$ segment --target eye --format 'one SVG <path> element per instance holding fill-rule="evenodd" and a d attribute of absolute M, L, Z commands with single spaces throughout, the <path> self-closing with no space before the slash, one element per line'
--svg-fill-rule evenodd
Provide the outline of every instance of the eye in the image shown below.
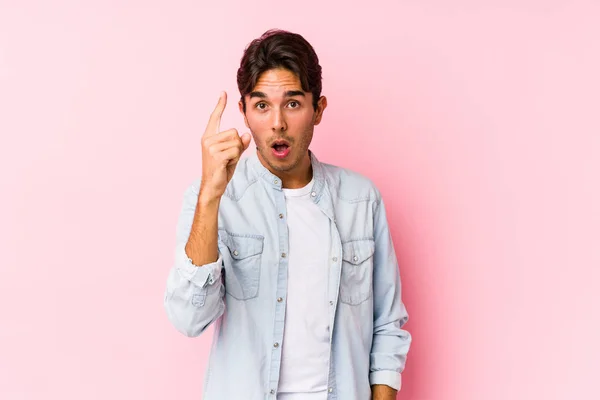
<path fill-rule="evenodd" d="M 294 101 L 291 101 L 287 104 L 292 108 L 297 108 L 301 105 L 300 104 L 298 101 L 292 100 Z"/>
<path fill-rule="evenodd" d="M 255 107 L 260 110 L 265 110 L 267 105 L 265 104 L 267 103 L 260 102 L 256 104 Z"/>

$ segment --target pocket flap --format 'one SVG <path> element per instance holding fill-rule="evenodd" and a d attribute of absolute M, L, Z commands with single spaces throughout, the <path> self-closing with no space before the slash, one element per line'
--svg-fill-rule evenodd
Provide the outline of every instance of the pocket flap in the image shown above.
<path fill-rule="evenodd" d="M 263 246 L 264 238 L 261 236 L 244 236 L 231 234 L 223 231 L 219 231 L 220 240 L 226 245 L 233 259 L 239 260 L 263 253 Z"/>
<path fill-rule="evenodd" d="M 374 239 L 363 239 L 361 240 L 355 240 L 343 243 L 342 244 L 342 252 L 343 260 L 354 265 L 358 265 L 362 263 L 374 255 Z"/>

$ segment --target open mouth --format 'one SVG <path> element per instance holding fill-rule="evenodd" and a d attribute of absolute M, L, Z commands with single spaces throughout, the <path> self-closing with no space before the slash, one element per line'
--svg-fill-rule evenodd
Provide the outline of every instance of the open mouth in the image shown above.
<path fill-rule="evenodd" d="M 277 152 L 281 152 L 288 148 L 289 146 L 285 144 L 276 145 L 278 144 L 272 146 Z"/>
<path fill-rule="evenodd" d="M 275 142 L 274 142 L 271 147 L 272 147 L 274 155 L 281 158 L 286 157 L 289 153 L 290 149 L 290 145 L 285 141 L 279 140 Z"/>

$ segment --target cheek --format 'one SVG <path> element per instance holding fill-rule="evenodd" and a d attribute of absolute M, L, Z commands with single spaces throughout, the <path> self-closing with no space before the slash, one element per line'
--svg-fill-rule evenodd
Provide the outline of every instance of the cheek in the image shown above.
<path fill-rule="evenodd" d="M 267 128 L 269 123 L 268 119 L 263 116 L 257 115 L 247 115 L 247 120 L 249 125 L 251 129 L 258 132 L 263 131 Z"/>
<path fill-rule="evenodd" d="M 292 126 L 300 130 L 306 127 L 311 125 L 313 121 L 313 113 L 306 111 L 291 113 L 287 116 L 287 123 Z"/>
<path fill-rule="evenodd" d="M 314 125 L 313 117 L 312 113 L 311 115 L 306 115 L 302 117 L 303 118 L 297 120 L 296 129 L 301 132 L 305 132 L 312 129 Z"/>
<path fill-rule="evenodd" d="M 267 123 L 263 119 L 247 116 L 247 120 L 250 131 L 251 130 L 254 141 L 258 144 L 264 142 L 270 133 L 270 130 Z"/>

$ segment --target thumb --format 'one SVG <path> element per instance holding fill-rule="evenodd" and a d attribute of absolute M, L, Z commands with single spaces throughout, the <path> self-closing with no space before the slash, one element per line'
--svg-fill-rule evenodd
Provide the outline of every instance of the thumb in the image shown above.
<path fill-rule="evenodd" d="M 243 145 L 243 149 L 244 151 L 248 148 L 251 141 L 251 136 L 249 133 L 245 133 L 241 136 L 241 140 Z"/>

